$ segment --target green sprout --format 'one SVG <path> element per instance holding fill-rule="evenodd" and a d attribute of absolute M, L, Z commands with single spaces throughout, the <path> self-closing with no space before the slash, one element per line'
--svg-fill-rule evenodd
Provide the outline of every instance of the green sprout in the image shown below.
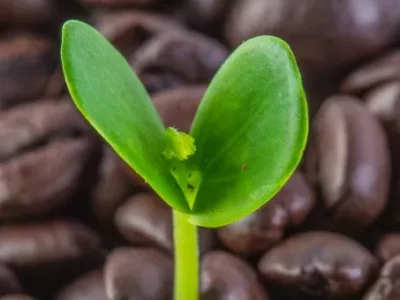
<path fill-rule="evenodd" d="M 302 157 L 308 134 L 308 111 L 300 74 L 292 51 L 284 41 L 272 36 L 258 36 L 242 43 L 229 57 L 212 80 L 198 108 L 189 133 L 184 133 L 172 128 L 166 129 L 142 83 L 123 56 L 94 28 L 80 21 L 70 20 L 63 25 L 61 52 L 63 69 L 69 91 L 74 103 L 85 118 L 124 161 L 148 183 L 157 195 L 173 209 L 173 218 L 175 258 L 175 300 L 196 300 L 199 296 L 199 263 L 197 226 L 216 228 L 235 222 L 260 208 L 278 192 L 296 169 Z"/>

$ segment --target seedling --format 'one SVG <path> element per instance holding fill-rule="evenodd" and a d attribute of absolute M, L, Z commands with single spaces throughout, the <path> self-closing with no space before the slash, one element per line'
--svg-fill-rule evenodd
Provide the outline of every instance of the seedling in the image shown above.
<path fill-rule="evenodd" d="M 199 288 L 199 267 L 197 226 L 214 228 L 226 225 L 245 217 L 259 208 L 275 195 L 291 176 L 301 159 L 308 134 L 308 112 L 300 75 L 293 55 L 288 45 L 278 38 L 270 36 L 259 36 L 246 41 L 231 54 L 212 80 L 198 108 L 189 133 L 184 133 L 172 128 L 165 128 L 142 83 L 121 54 L 96 29 L 80 21 L 72 20 L 63 24 L 61 53 L 63 69 L 70 94 L 80 112 L 122 159 L 144 179 L 152 188 L 173 210 L 175 259 L 175 284 L 174 299 L 179 300 L 198 300 Z"/>

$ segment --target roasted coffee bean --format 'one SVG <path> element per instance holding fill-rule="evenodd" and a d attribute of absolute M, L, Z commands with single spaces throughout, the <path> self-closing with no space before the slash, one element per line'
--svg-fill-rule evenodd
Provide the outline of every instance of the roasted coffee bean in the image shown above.
<path fill-rule="evenodd" d="M 104 35 L 127 57 L 131 55 L 140 45 L 153 37 L 166 32 L 183 32 L 187 30 L 174 20 L 164 16 L 137 11 L 127 10 L 117 11 L 95 13 L 92 18 L 94 24 L 100 32 Z"/>
<path fill-rule="evenodd" d="M 73 105 L 71 99 L 58 101 L 50 100 L 45 100 L 16 106 L 6 110 L 0 111 L 0 162 L 36 144 L 39 144 L 60 132 L 76 131 L 82 122 L 82 119 Z"/>
<path fill-rule="evenodd" d="M 400 50 L 395 50 L 355 70 L 349 74 L 343 82 L 341 86 L 341 91 L 348 93 L 358 93 L 366 90 L 379 84 L 394 80 L 400 80 Z"/>
<path fill-rule="evenodd" d="M 183 84 L 204 84 L 210 81 L 227 57 L 228 53 L 224 46 L 215 40 L 205 36 L 191 32 L 186 34 L 169 32 L 155 37 L 137 49 L 130 58 L 130 62 L 134 69 L 142 79 L 149 90 L 153 92 L 175 87 Z M 172 80 L 167 80 L 164 85 L 165 78 L 170 74 L 181 79 L 175 84 L 171 84 Z M 150 73 L 153 77 L 154 81 L 146 80 Z M 154 75 L 161 74 L 159 81 Z M 183 58 L 185 58 L 185 63 L 181 63 Z"/>
<path fill-rule="evenodd" d="M 21 292 L 22 291 L 22 287 L 19 281 L 13 271 L 4 265 L 0 265 L 0 295 L 4 295 Z"/>
<path fill-rule="evenodd" d="M 286 0 L 238 0 L 229 17 L 226 28 L 226 34 L 231 45 L 239 45 L 242 41 L 254 36 L 262 34 L 270 34 L 278 36 L 287 41 L 294 50 L 296 57 L 301 64 L 321 68 L 342 67 L 360 61 L 378 53 L 392 44 L 396 41 L 400 18 L 400 7 L 396 0 L 377 1 L 373 0 L 350 0 L 346 1 L 328 0 L 322 2 L 318 0 L 302 0 L 298 1 Z"/>
<path fill-rule="evenodd" d="M 0 164 L 0 219 L 7 219 L 44 214 L 49 213 L 69 201 L 79 182 L 80 177 L 85 169 L 85 163 L 91 148 L 89 139 L 85 138 L 78 138 L 76 139 L 64 139 L 56 141 L 48 145 L 22 155 L 18 156 Z"/>
<path fill-rule="evenodd" d="M 36 98 L 40 98 L 56 68 L 57 62 L 57 53 L 55 48 L 53 42 L 43 37 L 25 34 L 10 34 L 0 38 L 0 107 L 10 106 L 22 101 L 31 100 Z"/>
<path fill-rule="evenodd" d="M 345 236 L 339 234 L 319 231 L 303 233 L 293 236 L 282 242 L 267 252 L 262 258 L 259 263 L 258 268 L 262 275 L 269 281 L 289 286 L 294 286 L 299 287 L 311 294 L 316 294 L 334 296 L 342 296 L 356 294 L 362 290 L 377 268 L 377 263 L 374 257 L 362 246 L 353 240 Z"/>
<path fill-rule="evenodd" d="M 347 96 L 335 96 L 330 98 L 322 105 L 317 114 L 312 125 L 310 149 L 306 158 L 306 168 L 309 179 L 316 181 L 321 191 L 323 204 L 330 216 L 323 216 L 323 222 L 340 224 L 347 232 L 356 231 L 373 222 L 380 216 L 387 202 L 390 179 L 390 157 L 386 137 L 381 125 L 357 99 Z"/>
<path fill-rule="evenodd" d="M 152 97 L 153 102 L 158 113 L 163 122 L 166 127 L 173 127 L 177 129 L 188 133 L 193 119 L 197 110 L 197 108 L 206 90 L 206 86 L 202 85 L 197 85 L 193 86 L 188 86 L 157 93 L 155 93 Z M 132 184 L 138 187 L 144 188 L 148 188 L 148 186 L 140 176 L 134 172 L 131 168 L 127 167 L 125 163 L 121 162 L 122 169 L 131 179 Z"/>
<path fill-rule="evenodd" d="M 23 25 L 42 24 L 48 22 L 53 19 L 55 14 L 57 10 L 55 4 L 58 3 L 54 0 L 20 0 L 16 1 L 12 0 L 0 0 L 0 24 L 5 24 L 9 25 L 12 24 L 25 24 Z"/>
<path fill-rule="evenodd" d="M 117 210 L 115 217 L 116 226 L 120 233 L 129 241 L 135 244 L 146 243 L 150 243 L 170 250 L 173 248 L 172 233 L 172 222 L 171 209 L 156 196 L 148 193 L 142 193 L 133 196 L 123 205 Z"/>
<path fill-rule="evenodd" d="M 99 167 L 99 177 L 93 188 L 92 195 L 92 200 L 91 207 L 98 220 L 107 223 L 113 222 L 115 213 L 117 209 L 129 196 L 133 194 L 133 189 L 127 177 L 122 171 L 120 165 L 120 160 L 112 149 L 107 146 L 105 146 L 102 160 Z"/>
<path fill-rule="evenodd" d="M 105 275 L 106 293 L 109 299 L 130 299 L 153 300 L 168 300 L 172 299 L 173 278 L 173 263 L 171 258 L 155 249 L 147 248 L 142 248 L 138 249 L 125 247 L 114 249 L 107 258 L 105 266 Z"/>
<path fill-rule="evenodd" d="M 8 295 L 0 297 L 0 300 L 36 300 L 30 296 L 22 294 L 11 294 L 9 295 Z"/>
<path fill-rule="evenodd" d="M 57 220 L 55 221 L 49 221 L 16 225 L 7 225 L 0 227 L 0 262 L 11 266 L 22 267 L 29 267 L 38 266 L 42 264 L 56 263 L 71 260 L 75 260 L 98 251 L 100 244 L 99 236 L 93 231 L 79 222 L 70 220 Z"/>
<path fill-rule="evenodd" d="M 154 4 L 160 1 L 161 0 L 77 0 L 84 5 L 94 6 L 107 6 L 112 7 L 116 6 L 137 5 L 146 5 L 146 6 Z"/>
<path fill-rule="evenodd" d="M 393 258 L 395 256 L 399 255 L 400 253 L 400 234 L 398 233 L 386 233 L 388 234 L 383 235 L 380 240 L 375 250 L 376 255 L 381 261 L 386 262 Z"/>
<path fill-rule="evenodd" d="M 134 244 L 150 245 L 173 251 L 172 211 L 161 199 L 154 195 L 149 193 L 141 193 L 133 196 L 117 210 L 115 217 L 116 222 L 116 226 L 121 234 L 129 241 Z M 214 241 L 214 234 L 211 229 L 199 228 L 200 250 L 203 253 L 213 247 Z"/>
<path fill-rule="evenodd" d="M 202 300 L 212 300 L 216 299 L 221 300 L 265 300 L 269 299 L 264 289 L 258 279 L 256 272 L 244 261 L 226 252 L 220 251 L 213 251 L 206 253 L 202 260 L 201 267 L 201 284 Z"/>
<path fill-rule="evenodd" d="M 102 270 L 94 270 L 89 272 L 83 276 L 79 278 L 67 286 L 56 296 L 55 300 L 108 300 L 105 291 L 105 287 Z"/>
<path fill-rule="evenodd" d="M 300 224 L 307 216 L 314 206 L 315 201 L 314 192 L 311 190 L 300 171 L 297 171 L 274 198 L 257 211 L 241 220 L 221 228 L 218 231 L 218 236 L 225 246 L 234 252 L 244 255 L 249 255 L 261 253 L 268 249 L 282 238 L 287 227 L 292 227 Z"/>
<path fill-rule="evenodd" d="M 390 259 L 383 267 L 380 272 L 379 278 L 375 284 L 371 287 L 363 298 L 363 300 L 396 300 L 400 298 L 400 254 Z"/>

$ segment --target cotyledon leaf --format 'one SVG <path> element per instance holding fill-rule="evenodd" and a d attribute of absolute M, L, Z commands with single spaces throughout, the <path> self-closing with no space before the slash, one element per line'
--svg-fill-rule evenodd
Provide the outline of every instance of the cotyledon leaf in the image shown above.
<path fill-rule="evenodd" d="M 308 109 L 298 68 L 293 54 L 288 45 L 278 38 L 270 36 L 260 36 L 248 40 L 238 47 L 223 65 L 212 81 L 199 107 L 192 125 L 190 133 L 195 140 L 197 150 L 189 160 L 197 167 L 202 179 L 198 187 L 197 194 L 189 221 L 200 226 L 217 227 L 231 223 L 244 217 L 253 212 L 271 199 L 290 177 L 299 163 L 304 150 L 308 134 Z"/>
<path fill-rule="evenodd" d="M 170 171 L 170 166 L 162 154 L 165 149 L 165 129 L 144 87 L 122 55 L 95 29 L 89 25 L 79 21 L 72 20 L 65 23 L 63 27 L 61 52 L 63 69 L 69 91 L 76 105 L 80 111 L 89 122 L 120 156 L 125 161 L 142 177 L 146 180 L 159 196 L 173 208 L 183 213 L 189 213 L 189 206 L 181 189 Z"/>

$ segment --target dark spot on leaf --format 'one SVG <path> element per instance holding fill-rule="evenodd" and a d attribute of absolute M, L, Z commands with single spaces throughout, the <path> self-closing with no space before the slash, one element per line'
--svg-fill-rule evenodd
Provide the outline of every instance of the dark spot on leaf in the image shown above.
<path fill-rule="evenodd" d="M 190 184 L 187 184 L 187 189 L 191 192 L 193 192 L 194 188 L 194 186 Z"/>

